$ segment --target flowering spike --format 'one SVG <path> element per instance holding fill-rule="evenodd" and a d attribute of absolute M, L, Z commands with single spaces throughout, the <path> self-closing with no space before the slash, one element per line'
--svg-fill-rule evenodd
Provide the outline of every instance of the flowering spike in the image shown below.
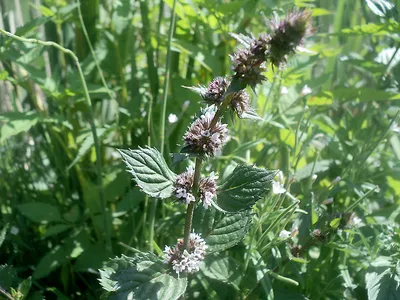
<path fill-rule="evenodd" d="M 297 46 L 301 45 L 305 37 L 311 33 L 312 29 L 310 23 L 311 13 L 307 11 L 294 11 L 286 15 L 284 20 L 277 20 L 271 24 L 272 29 L 273 31 L 269 38 L 268 44 L 269 46 L 268 57 L 273 65 L 277 67 L 286 62 L 286 56 L 292 53 L 294 53 Z"/>

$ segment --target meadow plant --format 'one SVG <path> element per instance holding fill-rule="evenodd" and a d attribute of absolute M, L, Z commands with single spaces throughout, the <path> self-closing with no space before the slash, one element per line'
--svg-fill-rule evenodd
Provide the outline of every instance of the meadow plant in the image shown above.
<path fill-rule="evenodd" d="M 176 244 L 172 246 L 166 245 L 162 259 L 152 253 L 144 253 L 138 250 L 133 257 L 124 256 L 111 260 L 106 268 L 101 271 L 101 283 L 108 297 L 122 299 L 177 299 L 184 296 L 186 290 L 190 285 L 191 274 L 199 272 L 207 258 L 236 245 L 243 239 L 251 225 L 252 207 L 259 200 L 277 183 L 273 180 L 278 172 L 244 164 L 238 165 L 224 180 L 219 180 L 213 171 L 207 177 L 203 172 L 203 161 L 217 158 L 228 139 L 229 131 L 223 118 L 225 111 L 230 111 L 232 116 L 246 119 L 261 120 L 250 105 L 250 96 L 246 87 L 253 89 L 267 79 L 263 74 L 269 67 L 283 69 L 287 55 L 292 54 L 311 30 L 311 14 L 306 11 L 291 11 L 284 19 L 271 22 L 270 34 L 263 33 L 257 37 L 240 34 L 231 35 L 243 45 L 231 56 L 233 76 L 217 77 L 206 86 L 189 88 L 198 93 L 207 105 L 196 117 L 183 136 L 184 145 L 181 152 L 188 158 L 195 158 L 194 169 L 191 165 L 182 174 L 176 174 L 170 169 L 161 153 L 157 149 L 148 147 L 131 150 L 119 150 L 126 165 L 140 189 L 150 197 L 162 199 L 172 199 L 178 205 L 186 205 L 186 216 L 183 231 L 183 237 L 178 238 Z M 284 193 L 285 189 L 279 185 L 273 192 Z M 292 205 L 296 206 L 298 201 L 294 198 Z"/>

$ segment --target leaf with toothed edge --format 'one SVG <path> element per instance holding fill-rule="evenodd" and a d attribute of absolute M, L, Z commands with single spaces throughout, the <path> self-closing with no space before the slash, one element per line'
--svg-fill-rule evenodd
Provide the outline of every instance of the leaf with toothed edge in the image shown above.
<path fill-rule="evenodd" d="M 169 168 L 163 157 L 159 151 L 153 148 L 145 147 L 147 148 L 141 148 L 134 150 L 128 150 L 118 149 L 128 169 L 143 192 L 152 197 L 164 199 L 170 197 L 173 192 L 173 186 L 176 176 Z"/>
<path fill-rule="evenodd" d="M 160 258 L 151 253 L 139 253 L 134 257 L 128 257 L 123 255 L 113 259 L 107 263 L 107 266 L 100 271 L 101 278 L 99 280 L 102 287 L 107 291 L 105 297 L 112 300 L 127 299 L 170 299 L 175 300 L 180 298 L 185 292 L 187 284 L 187 279 L 185 276 L 179 277 L 176 275 L 169 274 L 169 270 L 168 265 L 163 262 Z"/>
<path fill-rule="evenodd" d="M 214 209 L 206 210 L 202 207 L 198 206 L 195 211 L 193 221 L 194 232 L 201 233 L 208 247 L 207 253 L 219 252 L 225 250 L 234 246 L 240 242 L 244 238 L 250 227 L 252 218 L 251 211 L 249 210 L 240 213 L 232 214 L 226 214 Z"/>
<path fill-rule="evenodd" d="M 254 205 L 256 201 L 260 200 L 265 192 L 271 189 L 273 179 L 277 172 L 255 167 L 256 166 L 238 165 L 234 170 L 220 185 L 217 189 L 217 197 L 216 204 L 219 208 L 228 212 L 236 212 L 248 209 Z"/>

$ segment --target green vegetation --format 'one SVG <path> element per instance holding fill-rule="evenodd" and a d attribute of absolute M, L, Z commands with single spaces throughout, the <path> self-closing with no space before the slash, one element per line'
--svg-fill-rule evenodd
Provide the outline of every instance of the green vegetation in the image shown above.
<path fill-rule="evenodd" d="M 233 75 L 230 56 L 240 46 L 232 34 L 258 35 L 271 30 L 269 20 L 298 8 L 312 12 L 313 32 L 296 54 L 289 57 L 284 69 L 269 65 L 264 75 L 268 80 L 247 91 L 251 96 L 251 105 L 262 120 L 242 120 L 225 112 L 223 122 L 228 123 L 230 137 L 221 154 L 202 161 L 204 174 L 215 172 L 224 188 L 217 202 L 221 210 L 240 213 L 232 214 L 210 209 L 195 208 L 193 224 L 196 233 L 208 232 L 208 251 L 199 272 L 188 275 L 186 292 L 186 275 L 164 277 L 153 285 L 165 299 L 173 299 L 174 294 L 159 287 L 169 285 L 186 299 L 400 299 L 400 130 L 399 126 L 400 80 L 400 0 L 309 1 L 295 0 L 167 0 L 163 1 L 117 0 L 26 0 L 0 1 L 0 268 L 0 299 L 33 299 L 54 298 L 99 299 L 105 289 L 109 291 L 116 287 L 108 272 L 146 266 L 148 274 L 155 276 L 169 266 L 162 263 L 164 245 L 174 245 L 184 234 L 186 206 L 172 199 L 154 199 L 141 192 L 137 184 L 149 195 L 165 198 L 171 195 L 173 176 L 184 172 L 193 161 L 179 153 L 185 145 L 182 137 L 205 102 L 189 88 L 207 84 L 216 76 Z M 117 149 L 136 149 L 147 146 L 159 149 L 151 154 L 156 165 L 168 165 L 172 172 L 165 175 L 166 188 L 144 187 L 131 179 Z M 281 170 L 272 183 L 269 177 L 264 186 L 255 184 L 256 196 L 244 188 L 234 202 L 229 188 L 236 182 L 231 172 L 247 169 L 242 164 L 258 166 L 251 171 L 272 175 L 268 170 Z M 137 273 L 126 272 L 119 278 L 129 286 Z M 226 233 L 224 245 L 216 236 Z M 135 297 L 145 298 L 144 288 Z"/>

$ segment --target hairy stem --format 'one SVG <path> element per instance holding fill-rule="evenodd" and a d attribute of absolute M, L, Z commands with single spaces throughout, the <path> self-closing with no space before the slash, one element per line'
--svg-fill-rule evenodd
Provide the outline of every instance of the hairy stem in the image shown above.
<path fill-rule="evenodd" d="M 192 221 L 193 217 L 194 209 L 198 201 L 199 201 L 198 196 L 199 181 L 200 179 L 202 164 L 202 159 L 200 158 L 196 158 L 195 171 L 193 184 L 192 191 L 195 196 L 198 199 L 195 201 L 190 203 L 187 208 L 185 224 L 184 235 L 184 246 L 188 251 L 189 245 L 189 236 L 192 230 Z"/>
<path fill-rule="evenodd" d="M 107 217 L 108 213 L 108 209 L 105 202 L 103 186 L 102 179 L 102 169 L 101 154 L 100 143 L 97 135 L 96 128 L 94 120 L 93 109 L 91 100 L 83 73 L 80 65 L 79 60 L 75 53 L 70 50 L 65 48 L 54 42 L 48 41 L 44 41 L 36 39 L 26 38 L 20 37 L 4 30 L 0 28 L 0 33 L 6 35 L 12 39 L 27 43 L 38 44 L 40 45 L 54 47 L 64 53 L 71 56 L 77 68 L 84 92 L 85 97 L 89 112 L 89 117 L 88 119 L 93 137 L 96 155 L 96 168 L 99 192 L 100 201 L 102 205 L 104 217 L 105 238 L 106 242 L 107 250 L 111 251 L 111 235 L 109 230 Z"/>

